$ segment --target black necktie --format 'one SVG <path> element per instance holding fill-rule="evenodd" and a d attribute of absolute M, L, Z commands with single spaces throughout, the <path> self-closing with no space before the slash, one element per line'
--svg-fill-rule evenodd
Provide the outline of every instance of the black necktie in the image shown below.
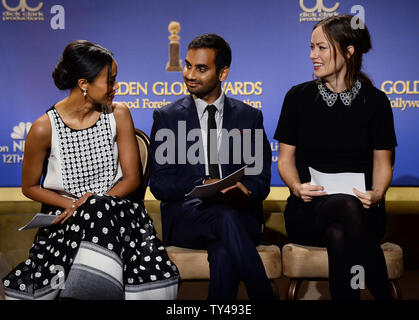
<path fill-rule="evenodd" d="M 207 158 L 208 162 L 209 174 L 211 178 L 215 178 L 219 179 L 220 178 L 218 165 L 218 156 L 217 139 L 215 135 L 215 141 L 211 141 L 211 129 L 217 129 L 215 118 L 215 114 L 217 110 L 217 108 L 213 105 L 209 105 L 205 108 L 208 112 L 208 116 L 207 137 Z M 210 161 L 211 157 L 211 143 L 213 143 L 215 147 L 216 148 L 212 149 L 216 151 L 216 156 L 212 157 L 217 160 L 216 161 L 215 163 Z"/>

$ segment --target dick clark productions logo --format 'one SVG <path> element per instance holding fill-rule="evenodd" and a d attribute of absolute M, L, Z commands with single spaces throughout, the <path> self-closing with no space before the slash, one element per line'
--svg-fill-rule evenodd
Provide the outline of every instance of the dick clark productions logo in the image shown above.
<path fill-rule="evenodd" d="M 27 0 L 19 0 L 18 4 L 14 7 L 9 5 L 7 0 L 2 0 L 3 7 L 7 10 L 2 13 L 2 21 L 7 22 L 27 21 L 32 22 L 44 22 L 45 18 L 44 14 L 41 10 L 43 7 L 44 2 L 39 2 L 38 5 L 32 7 L 27 4 Z M 61 30 L 65 29 L 65 8 L 61 5 L 52 5 L 49 13 L 52 15 L 50 21 L 50 25 L 53 30 Z"/>
<path fill-rule="evenodd" d="M 305 4 L 305 0 L 301 0 L 299 1 L 300 7 L 304 12 L 300 12 L 300 22 L 317 21 L 319 21 L 327 17 L 332 16 L 336 16 L 340 13 L 336 12 L 336 11 L 340 5 L 340 4 L 341 3 L 337 2 L 331 7 L 326 7 L 323 2 L 323 0 L 316 0 L 316 5 L 310 8 L 308 8 Z"/>
<path fill-rule="evenodd" d="M 7 0 L 2 0 L 3 7 L 8 11 L 3 12 L 3 21 L 43 21 L 45 20 L 43 12 L 40 11 L 43 6 L 43 2 L 38 3 L 38 5 L 34 7 L 29 6 L 25 0 L 20 0 L 17 6 L 11 7 L 7 2 Z"/>
<path fill-rule="evenodd" d="M 3 5 L 6 9 L 7 10 L 13 12 L 21 10 L 23 12 L 25 12 L 25 10 L 33 12 L 38 11 L 42 8 L 43 4 L 42 2 L 37 5 L 39 6 L 33 7 L 35 8 L 29 6 L 26 1 L 27 0 L 20 0 L 19 4 L 15 7 L 11 7 L 8 5 L 6 0 L 2 0 Z"/>

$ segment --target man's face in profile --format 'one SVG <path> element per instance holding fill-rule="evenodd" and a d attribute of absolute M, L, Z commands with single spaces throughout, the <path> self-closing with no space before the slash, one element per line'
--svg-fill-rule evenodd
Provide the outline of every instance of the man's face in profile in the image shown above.
<path fill-rule="evenodd" d="M 198 49 L 191 49 L 189 50 L 185 59 L 185 65 L 183 73 L 185 83 L 190 93 L 204 100 L 210 100 L 214 94 L 216 99 L 220 93 L 217 87 L 221 84 L 216 69 L 215 60 L 216 54 L 215 50 L 210 48 L 200 48 Z"/>

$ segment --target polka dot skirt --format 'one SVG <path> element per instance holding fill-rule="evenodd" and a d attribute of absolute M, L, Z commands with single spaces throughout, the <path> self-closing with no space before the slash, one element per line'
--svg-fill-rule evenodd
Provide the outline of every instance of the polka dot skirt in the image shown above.
<path fill-rule="evenodd" d="M 4 278 L 3 282 L 5 289 L 6 295 L 19 298 L 34 298 L 49 293 L 60 278 L 64 282 L 71 269 L 81 243 L 87 243 L 100 248 L 110 256 L 118 257 L 123 271 L 123 286 L 129 285 L 134 286 L 171 279 L 175 279 L 177 286 L 178 271 L 175 265 L 170 261 L 164 248 L 157 236 L 151 220 L 146 212 L 142 203 L 137 203 L 116 197 L 94 195 L 88 198 L 84 204 L 78 208 L 75 214 L 63 224 L 41 228 L 36 235 L 34 243 L 29 253 L 29 258 L 18 266 Z M 54 215 L 61 213 L 58 208 L 44 205 L 43 212 Z"/>

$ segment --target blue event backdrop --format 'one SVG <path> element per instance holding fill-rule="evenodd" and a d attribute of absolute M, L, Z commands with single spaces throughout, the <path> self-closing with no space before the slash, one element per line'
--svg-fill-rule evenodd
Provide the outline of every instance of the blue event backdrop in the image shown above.
<path fill-rule="evenodd" d="M 51 106 L 69 93 L 55 89 L 51 73 L 65 46 L 72 40 L 85 39 L 101 44 L 113 52 L 118 63 L 118 80 L 122 88 L 115 100 L 129 102 L 135 126 L 150 134 L 153 109 L 182 96 L 182 73 L 165 71 L 169 56 L 169 23 L 176 20 L 180 25 L 180 59 L 184 60 L 188 42 L 198 34 L 209 32 L 220 34 L 230 43 L 233 53 L 232 67 L 226 85 L 227 95 L 243 100 L 263 111 L 265 128 L 273 150 L 272 186 L 284 185 L 276 171 L 277 144 L 273 137 L 285 93 L 293 85 L 312 79 L 312 64 L 309 58 L 309 46 L 313 21 L 326 15 L 350 13 L 363 14 L 372 37 L 373 49 L 365 56 L 364 67 L 378 88 L 386 92 L 392 104 L 398 141 L 393 185 L 408 185 L 419 186 L 419 150 L 418 146 L 419 126 L 419 103 L 418 58 L 419 2 L 406 0 L 259 0 L 228 1 L 224 0 L 120 0 L 70 0 L 3 0 L 0 6 L 2 17 L 0 24 L 1 49 L 0 54 L 1 67 L 0 88 L 2 115 L 0 119 L 0 187 L 13 187 L 21 185 L 21 168 L 25 138 L 30 125 Z"/>

